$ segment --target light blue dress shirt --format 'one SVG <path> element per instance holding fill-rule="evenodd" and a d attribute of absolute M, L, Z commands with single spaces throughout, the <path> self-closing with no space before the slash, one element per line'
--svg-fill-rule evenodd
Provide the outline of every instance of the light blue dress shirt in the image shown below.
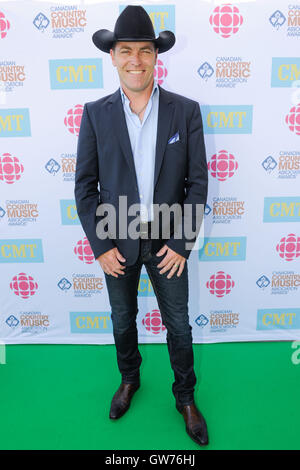
<path fill-rule="evenodd" d="M 153 220 L 153 206 L 154 174 L 156 148 L 157 130 L 159 99 L 159 89 L 155 79 L 151 95 L 145 110 L 142 123 L 136 114 L 131 111 L 129 100 L 123 91 L 122 86 L 120 89 L 125 116 L 133 155 L 138 185 L 140 199 L 141 219 L 144 223 Z"/>

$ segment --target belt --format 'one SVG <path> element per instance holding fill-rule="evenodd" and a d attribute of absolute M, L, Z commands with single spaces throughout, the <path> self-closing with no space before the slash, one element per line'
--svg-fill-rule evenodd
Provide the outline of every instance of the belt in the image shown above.
<path fill-rule="evenodd" d="M 151 237 L 151 231 L 152 223 L 151 221 L 149 222 L 140 222 L 140 238 L 143 239 L 150 239 Z"/>

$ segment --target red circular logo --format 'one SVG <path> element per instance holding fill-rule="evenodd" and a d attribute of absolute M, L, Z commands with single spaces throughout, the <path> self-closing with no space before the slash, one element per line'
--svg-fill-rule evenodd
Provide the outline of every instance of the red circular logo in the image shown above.
<path fill-rule="evenodd" d="M 142 323 L 148 331 L 154 334 L 158 334 L 164 331 L 167 328 L 163 325 L 160 313 L 158 309 L 154 309 L 151 313 L 149 312 L 146 314 L 142 321 Z"/>
<path fill-rule="evenodd" d="M 87 264 L 92 264 L 95 260 L 90 244 L 86 236 L 84 239 L 78 241 L 74 249 L 74 253 L 77 255 L 78 259 L 82 261 Z"/>
<path fill-rule="evenodd" d="M 294 234 L 290 234 L 286 237 L 283 237 L 277 245 L 276 250 L 281 258 L 287 261 L 291 261 L 299 257 L 300 255 L 300 237 L 298 237 Z"/>
<path fill-rule="evenodd" d="M 230 4 L 226 4 L 221 6 L 217 6 L 214 10 L 209 19 L 214 31 L 222 37 L 224 38 L 228 38 L 239 31 L 239 29 L 243 22 L 243 18 L 239 11 L 237 7 Z"/>
<path fill-rule="evenodd" d="M 68 128 L 69 132 L 76 135 L 77 137 L 79 134 L 80 127 L 82 116 L 83 110 L 83 106 L 79 104 L 75 106 L 75 107 L 68 110 L 67 115 L 64 120 L 64 125 Z"/>
<path fill-rule="evenodd" d="M 20 163 L 18 158 L 12 156 L 8 153 L 4 153 L 0 158 L 0 180 L 4 181 L 8 184 L 11 184 L 20 179 L 22 173 L 23 173 L 24 169 L 23 165 Z"/>
<path fill-rule="evenodd" d="M 285 121 L 287 124 L 290 130 L 296 134 L 296 135 L 300 135 L 300 103 L 296 104 L 298 105 L 292 107 L 289 112 L 286 116 Z"/>
<path fill-rule="evenodd" d="M 225 150 L 221 150 L 216 154 L 213 155 L 211 159 L 208 163 L 208 168 L 212 176 L 220 181 L 224 181 L 233 176 L 238 167 L 238 163 L 237 162 L 232 154 Z"/>
<path fill-rule="evenodd" d="M 157 63 L 154 69 L 154 77 L 160 86 L 161 85 L 162 85 L 164 81 L 164 80 L 167 76 L 168 73 L 166 68 L 163 63 L 159 58 L 157 61 Z"/>
<path fill-rule="evenodd" d="M 7 32 L 10 28 L 10 24 L 8 20 L 5 17 L 4 13 L 2 12 L 0 12 L 0 39 L 6 38 Z"/>
<path fill-rule="evenodd" d="M 235 284 L 230 275 L 222 271 L 218 271 L 217 273 L 212 275 L 209 280 L 208 282 L 207 280 L 206 286 L 209 290 L 209 292 L 217 297 L 222 297 L 230 293 Z"/>
<path fill-rule="evenodd" d="M 14 292 L 17 295 L 24 299 L 26 299 L 35 294 L 36 290 L 37 290 L 38 286 L 37 282 L 34 281 L 33 277 L 24 273 L 19 273 L 13 277 L 11 284 L 10 282 L 10 287 Z"/>

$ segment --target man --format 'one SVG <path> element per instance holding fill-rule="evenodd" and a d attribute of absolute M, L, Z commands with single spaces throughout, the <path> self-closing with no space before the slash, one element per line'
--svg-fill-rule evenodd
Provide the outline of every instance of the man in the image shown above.
<path fill-rule="evenodd" d="M 101 50 L 110 54 L 113 66 L 117 68 L 121 87 L 114 93 L 84 106 L 78 142 L 75 187 L 76 204 L 79 217 L 95 256 L 104 271 L 111 309 L 111 314 L 118 366 L 122 377 L 121 384 L 113 397 L 109 415 L 111 419 L 118 419 L 128 410 L 133 396 L 140 385 L 140 367 L 142 359 L 138 349 L 138 337 L 136 325 L 138 285 L 141 269 L 144 263 L 154 289 L 164 324 L 167 330 L 167 344 L 175 379 L 172 388 L 177 409 L 184 417 L 187 434 L 200 445 L 208 444 L 207 428 L 204 418 L 194 402 L 194 388 L 196 381 L 193 365 L 192 335 L 188 315 L 188 274 L 186 261 L 190 254 L 195 238 L 186 235 L 183 229 L 184 223 L 190 214 L 193 230 L 199 230 L 196 214 L 196 206 L 204 207 L 207 197 L 207 167 L 201 113 L 197 102 L 164 90 L 154 80 L 154 68 L 158 54 L 168 50 L 175 44 L 175 35 L 169 31 L 164 31 L 156 38 L 150 17 L 141 6 L 127 6 L 116 21 L 114 32 L 100 30 L 93 34 L 93 42 Z M 123 208 L 119 213 L 121 196 L 127 196 L 128 208 L 137 203 L 140 209 L 138 237 L 128 236 L 130 225 L 134 219 L 131 213 L 125 214 Z M 108 229 L 105 238 L 99 228 L 105 219 L 102 209 L 110 204 L 117 210 L 116 231 L 110 224 L 114 218 L 108 218 Z M 167 225 L 162 214 L 154 210 L 154 205 L 164 205 L 180 208 L 190 206 L 191 211 L 171 213 Z M 125 223 L 128 232 L 126 237 L 119 236 L 124 214 L 128 216 Z M 158 236 L 151 236 L 154 225 L 158 230 Z M 166 236 L 165 228 L 170 229 Z"/>

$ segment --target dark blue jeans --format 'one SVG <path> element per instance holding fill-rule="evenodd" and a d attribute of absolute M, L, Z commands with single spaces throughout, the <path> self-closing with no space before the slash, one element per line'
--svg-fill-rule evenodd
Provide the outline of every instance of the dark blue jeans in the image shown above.
<path fill-rule="evenodd" d="M 182 274 L 178 277 L 175 272 L 171 279 L 167 279 L 168 271 L 162 274 L 158 273 L 162 268 L 156 267 L 166 255 L 158 256 L 151 252 L 151 239 L 140 239 L 140 253 L 135 265 L 126 266 L 124 275 L 118 274 L 118 278 L 105 274 L 110 303 L 114 337 L 117 353 L 117 360 L 123 383 L 138 383 L 140 379 L 140 367 L 142 360 L 138 347 L 138 335 L 136 323 L 136 318 L 138 311 L 138 303 L 137 298 L 139 281 L 142 265 L 144 264 L 152 284 L 157 300 L 163 323 L 167 330 L 167 344 L 172 368 L 174 372 L 175 381 L 172 386 L 172 391 L 178 404 L 184 405 L 191 404 L 194 400 L 194 388 L 196 381 L 194 370 L 194 362 L 191 327 L 189 323 L 188 310 L 188 270 L 186 261 Z"/>

